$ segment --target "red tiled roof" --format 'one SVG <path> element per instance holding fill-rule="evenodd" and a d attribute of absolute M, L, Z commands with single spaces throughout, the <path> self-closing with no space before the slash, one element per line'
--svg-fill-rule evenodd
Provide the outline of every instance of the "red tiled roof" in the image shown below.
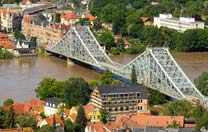
<path fill-rule="evenodd" d="M 28 103 L 15 103 L 14 105 L 13 103 L 13 108 L 15 112 L 16 113 L 20 114 L 21 113 L 29 113 L 32 108 L 32 106 Z"/>
<path fill-rule="evenodd" d="M 14 49 L 15 47 L 14 43 L 9 39 L 8 35 L 4 34 L 5 33 L 0 33 L 0 47 L 8 49 Z"/>
<path fill-rule="evenodd" d="M 87 126 L 88 130 L 91 132 L 106 132 L 105 127 L 105 125 L 100 122 L 95 122 L 97 123 L 92 123 Z"/>
<path fill-rule="evenodd" d="M 56 115 L 52 116 L 51 116 L 47 118 L 46 117 L 46 122 L 47 122 L 49 126 L 53 126 L 54 122 L 54 119 L 56 124 L 60 124 L 61 126 L 65 126 L 64 125 L 63 121 L 62 121 L 60 116 Z"/>
<path fill-rule="evenodd" d="M 88 104 L 83 106 L 85 111 L 85 114 L 89 114 L 89 113 L 94 111 L 96 108 L 93 104 L 89 103 Z"/>
<path fill-rule="evenodd" d="M 87 14 L 86 17 L 89 21 L 93 21 L 97 18 L 96 17 L 90 14 Z"/>
<path fill-rule="evenodd" d="M 123 115 L 117 116 L 115 121 L 110 122 L 106 124 L 106 127 L 110 129 L 121 128 L 125 127 L 123 126 L 134 127 L 163 127 L 168 127 L 168 125 L 173 124 L 175 122 L 181 127 L 185 126 L 184 125 L 184 117 L 182 116 L 159 116 L 147 115 L 136 114 L 132 115 Z"/>
<path fill-rule="evenodd" d="M 77 13 L 71 12 L 65 14 L 64 13 L 63 18 L 67 20 L 74 19 L 79 19 L 81 17 L 75 14 Z"/>
<path fill-rule="evenodd" d="M 29 102 L 32 107 L 37 107 L 42 106 L 46 103 L 44 101 L 37 99 L 33 99 Z"/>

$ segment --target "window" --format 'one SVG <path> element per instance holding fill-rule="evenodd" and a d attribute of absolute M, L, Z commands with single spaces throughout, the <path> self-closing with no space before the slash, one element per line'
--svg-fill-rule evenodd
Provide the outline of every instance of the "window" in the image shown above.
<path fill-rule="evenodd" d="M 142 110 L 142 106 L 138 106 L 138 110 Z"/>

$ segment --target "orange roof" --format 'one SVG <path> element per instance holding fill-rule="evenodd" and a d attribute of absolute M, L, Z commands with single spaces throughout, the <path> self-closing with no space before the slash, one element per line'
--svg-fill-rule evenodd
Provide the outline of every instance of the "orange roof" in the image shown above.
<path fill-rule="evenodd" d="M 14 43 L 9 39 L 8 35 L 4 34 L 5 33 L 0 33 L 0 47 L 8 49 L 14 49 L 15 47 Z"/>
<path fill-rule="evenodd" d="M 67 20 L 73 19 L 77 19 L 81 18 L 77 15 L 75 14 L 77 13 L 72 12 L 68 12 L 70 13 L 67 13 L 63 15 L 63 18 Z"/>
<path fill-rule="evenodd" d="M 94 111 L 96 108 L 93 104 L 89 103 L 88 104 L 83 106 L 86 114 L 88 114 Z"/>
<path fill-rule="evenodd" d="M 136 121 L 138 125 L 143 126 L 161 127 L 167 127 L 169 125 L 174 123 L 175 122 L 181 127 L 183 127 L 184 123 L 184 117 L 182 116 L 160 116 L 144 115 L 137 115 L 139 116 L 135 115 L 137 116 L 132 116 L 132 120 Z"/>
<path fill-rule="evenodd" d="M 13 103 L 13 108 L 15 112 L 16 113 L 20 113 L 18 114 L 22 113 L 26 113 L 31 112 L 29 111 L 33 108 L 32 107 L 29 103 L 15 103 L 14 105 Z"/>
<path fill-rule="evenodd" d="M 47 122 L 49 126 L 53 126 L 54 122 L 54 120 L 56 124 L 60 124 L 61 126 L 65 126 L 64 125 L 63 121 L 62 121 L 60 116 L 56 115 L 52 115 L 54 116 L 51 116 L 47 118 L 46 117 L 46 122 Z"/>
<path fill-rule="evenodd" d="M 88 130 L 91 132 L 106 132 L 105 127 L 104 129 L 105 125 L 100 122 L 95 122 L 97 123 L 92 123 L 87 126 Z"/>
<path fill-rule="evenodd" d="M 32 107 L 37 107 L 42 106 L 46 103 L 44 101 L 37 99 L 33 99 L 29 102 Z"/>
<path fill-rule="evenodd" d="M 145 115 L 137 114 L 127 115 L 128 114 L 124 115 L 117 116 L 115 121 L 110 122 L 106 124 L 106 127 L 110 129 L 123 128 L 124 126 L 133 127 L 160 127 L 165 128 L 163 127 L 168 127 L 168 125 L 173 124 L 175 122 L 181 127 L 185 126 L 184 125 L 184 117 L 182 116 L 161 116 Z"/>
<path fill-rule="evenodd" d="M 88 21 L 93 21 L 97 18 L 96 17 L 90 14 L 88 14 L 87 13 L 86 18 L 90 20 Z"/>

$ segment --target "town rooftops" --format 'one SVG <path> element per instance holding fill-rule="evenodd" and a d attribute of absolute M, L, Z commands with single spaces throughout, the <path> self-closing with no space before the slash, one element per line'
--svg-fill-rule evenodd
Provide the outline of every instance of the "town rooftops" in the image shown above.
<path fill-rule="evenodd" d="M 79 19 L 81 17 L 76 14 L 77 13 L 71 12 L 67 12 L 69 13 L 65 13 L 63 16 L 63 18 L 67 20 L 74 19 Z"/>
<path fill-rule="evenodd" d="M 60 99 L 54 97 L 46 99 L 46 106 L 51 107 L 58 107 L 58 106 L 62 101 Z"/>
<path fill-rule="evenodd" d="M 130 85 L 120 84 L 118 85 L 107 85 L 99 87 L 98 90 L 100 93 L 101 94 L 108 94 L 123 93 L 144 93 L 146 91 L 144 86 L 142 85 L 137 84 L 139 85 Z"/>

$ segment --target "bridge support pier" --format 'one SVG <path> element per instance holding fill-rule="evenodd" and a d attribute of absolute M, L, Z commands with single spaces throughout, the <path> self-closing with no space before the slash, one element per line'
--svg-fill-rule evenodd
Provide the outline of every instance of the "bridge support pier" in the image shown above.
<path fill-rule="evenodd" d="M 74 61 L 73 63 L 68 57 L 66 61 L 67 62 L 67 66 L 69 66 L 74 65 Z"/>

